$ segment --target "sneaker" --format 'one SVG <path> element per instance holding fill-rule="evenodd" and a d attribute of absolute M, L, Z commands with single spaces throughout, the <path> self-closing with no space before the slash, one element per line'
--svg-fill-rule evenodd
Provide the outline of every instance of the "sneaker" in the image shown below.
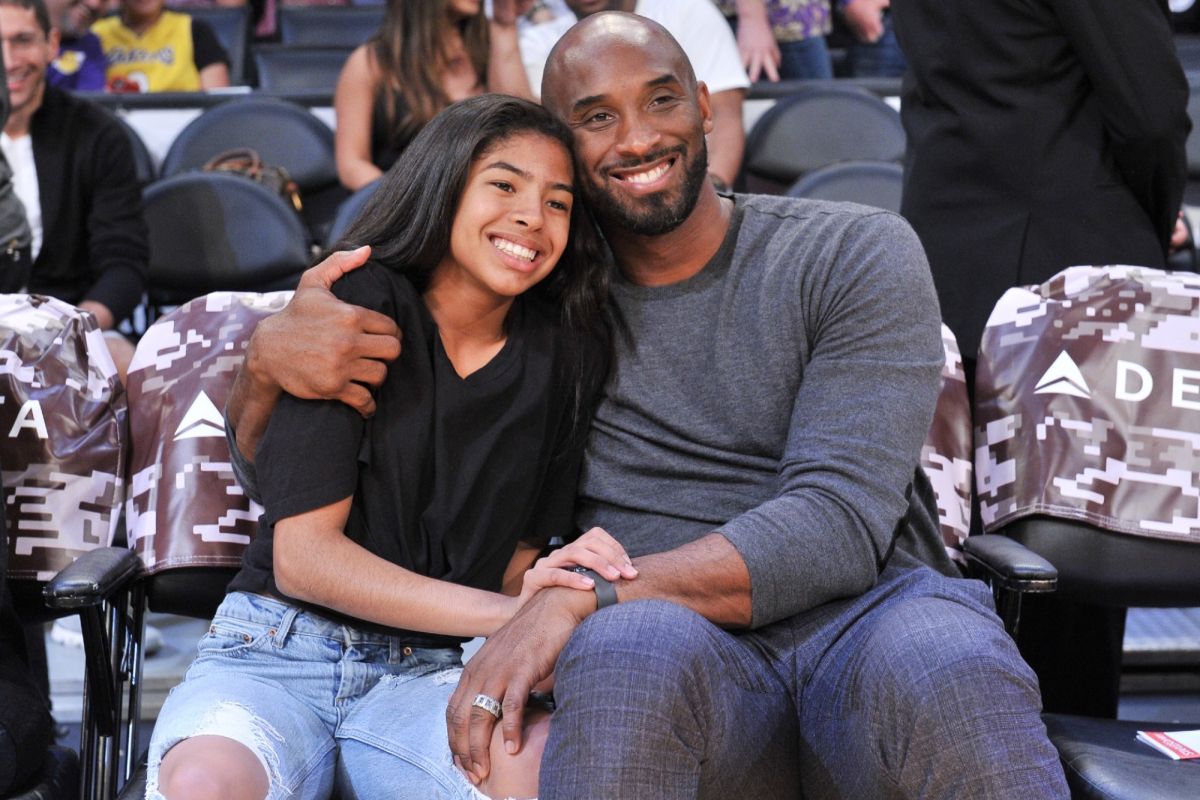
<path fill-rule="evenodd" d="M 64 647 L 83 649 L 84 645 L 80 618 L 76 615 L 69 615 L 55 620 L 50 632 L 50 640 Z M 143 636 L 143 649 L 146 657 L 152 657 L 162 649 L 164 642 L 163 635 L 157 627 L 147 624 Z"/>

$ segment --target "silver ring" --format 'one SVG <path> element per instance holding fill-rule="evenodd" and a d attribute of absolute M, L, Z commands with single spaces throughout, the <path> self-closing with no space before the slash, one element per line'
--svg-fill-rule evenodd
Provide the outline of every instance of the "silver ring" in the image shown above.
<path fill-rule="evenodd" d="M 479 693 L 474 699 L 472 706 L 480 708 L 498 719 L 502 716 L 502 707 L 500 702 L 493 698 L 485 694 Z"/>

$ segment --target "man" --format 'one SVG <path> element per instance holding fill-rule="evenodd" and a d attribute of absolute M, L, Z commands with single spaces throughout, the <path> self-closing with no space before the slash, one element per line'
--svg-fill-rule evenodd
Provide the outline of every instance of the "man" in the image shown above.
<path fill-rule="evenodd" d="M 946 322 L 955 333 L 970 377 L 983 328 L 997 300 L 1011 286 L 1039 283 L 1071 265 L 1127 264 L 1162 268 L 1185 186 L 1188 86 L 1177 59 L 1162 0 L 1007 0 L 971 5 L 924 0 L 907 0 L 894 9 L 896 29 L 911 64 L 902 95 L 902 114 L 908 138 L 902 213 L 913 225 L 926 249 Z M 1048 598 L 1055 615 L 1027 613 L 1023 625 L 1023 648 L 1037 669 L 1049 709 L 1114 717 L 1116 713 L 1124 612 Z M 1109 658 L 1080 663 L 1075 654 L 1100 650 L 1083 642 L 1106 641 Z"/>
<path fill-rule="evenodd" d="M 52 740 L 53 723 L 46 700 L 31 669 L 25 643 L 26 637 L 13 608 L 6 579 L 8 551 L 6 516 L 0 513 L 0 795 L 5 795 L 25 785 L 40 769 L 45 759 L 45 752 Z M 29 229 L 21 202 L 13 192 L 7 163 L 0 157 L 0 240 L 11 248 L 1 257 L 0 270 L 21 268 L 13 259 L 13 250 L 28 250 Z M 0 124 L 8 117 L 9 97 L 6 86 L 0 86 Z"/>
<path fill-rule="evenodd" d="M 0 28 L 3 32 L 3 55 L 13 108 L 0 139 L 0 145 L 14 173 L 14 186 L 25 207 L 33 232 L 33 267 L 27 283 L 27 291 L 55 296 L 92 313 L 102 331 L 111 331 L 106 340 L 122 375 L 134 348 L 112 329 L 139 303 L 144 289 L 148 257 L 147 234 L 140 210 L 141 197 L 130 142 L 118 122 L 97 106 L 46 85 L 47 68 L 57 52 L 59 33 L 50 23 L 44 0 L 0 0 Z M 0 282 L 4 291 L 22 291 L 21 279 L 9 276 Z"/>
<path fill-rule="evenodd" d="M 928 797 L 1013 798 L 1066 797 L 1063 773 L 1041 723 L 1036 682 L 995 616 L 982 583 L 951 579 L 927 485 L 915 464 L 933 412 L 942 357 L 936 302 L 918 242 L 900 217 L 862 207 L 749 196 L 722 197 L 704 178 L 704 134 L 713 126 L 710 101 L 678 45 L 660 25 L 628 14 L 601 14 L 583 20 L 555 47 L 546 70 L 542 100 L 575 131 L 581 191 L 594 210 L 620 270 L 612 293 L 628 334 L 617 341 L 617 365 L 595 418 L 580 489 L 578 524 L 604 526 L 635 556 L 638 578 L 615 583 L 615 598 L 553 589 L 541 591 L 471 659 L 447 710 L 451 751 L 477 781 L 489 773 L 488 743 L 497 719 L 485 706 L 501 701 L 500 726 L 509 751 L 519 750 L 523 706 L 531 688 L 554 671 L 556 704 L 541 772 L 540 797 Z M 241 454 L 251 453 L 281 386 L 300 395 L 337 397 L 370 414 L 368 390 L 397 344 L 373 315 L 333 304 L 317 285 L 366 255 L 362 252 L 333 259 L 307 276 L 295 306 L 259 326 L 228 410 Z M 309 379 L 333 357 L 339 360 L 327 386 Z"/>
<path fill-rule="evenodd" d="M 103 91 L 106 83 L 106 63 L 100 39 L 88 30 L 94 19 L 94 10 L 83 0 L 51 0 L 47 5 L 53 25 L 60 33 L 60 51 L 48 67 L 47 78 L 50 86 L 69 91 Z"/>
<path fill-rule="evenodd" d="M 713 108 L 714 126 L 709 138 L 709 174 L 720 188 L 729 188 L 740 170 L 745 141 L 742 105 L 749 83 L 732 33 L 710 0 L 565 0 L 572 13 L 562 16 L 549 23 L 530 26 L 522 30 L 519 44 L 531 87 L 537 92 L 542 83 L 543 71 L 551 48 L 576 21 L 605 10 L 633 12 L 657 22 L 667 29 L 682 47 L 695 68 L 696 76 L 707 84 Z"/>

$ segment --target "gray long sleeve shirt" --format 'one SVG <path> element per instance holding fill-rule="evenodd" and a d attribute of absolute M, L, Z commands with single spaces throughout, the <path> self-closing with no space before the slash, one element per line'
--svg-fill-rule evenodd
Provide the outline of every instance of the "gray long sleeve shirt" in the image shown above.
<path fill-rule="evenodd" d="M 909 488 L 937 398 L 943 357 L 940 316 L 924 252 L 908 224 L 894 214 L 851 204 L 834 204 L 770 197 L 736 196 L 736 213 L 722 249 L 698 275 L 678 284 L 646 289 L 618 280 L 613 297 L 631 331 L 630 340 L 618 339 L 617 372 L 607 387 L 591 434 L 581 486 L 579 521 L 582 529 L 596 524 L 614 534 L 633 555 L 669 550 L 717 529 L 736 547 L 751 573 L 753 625 L 757 627 L 871 587 L 896 547 L 947 573 L 957 574 L 943 552 L 934 513 L 910 507 Z M 910 495 L 919 506 L 924 485 Z"/>

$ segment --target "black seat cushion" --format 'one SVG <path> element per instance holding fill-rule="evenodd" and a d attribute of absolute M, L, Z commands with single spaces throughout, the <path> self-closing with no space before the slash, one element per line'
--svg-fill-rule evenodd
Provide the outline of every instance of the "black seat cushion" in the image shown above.
<path fill-rule="evenodd" d="M 1165 724 L 1161 722 L 1118 721 L 1047 713 L 1044 717 L 1050 739 L 1059 751 L 1073 797 L 1077 800 L 1195 800 L 1200 797 L 1200 763 L 1193 761 L 1175 761 L 1136 740 L 1137 730 L 1178 730 L 1196 726 Z"/>

